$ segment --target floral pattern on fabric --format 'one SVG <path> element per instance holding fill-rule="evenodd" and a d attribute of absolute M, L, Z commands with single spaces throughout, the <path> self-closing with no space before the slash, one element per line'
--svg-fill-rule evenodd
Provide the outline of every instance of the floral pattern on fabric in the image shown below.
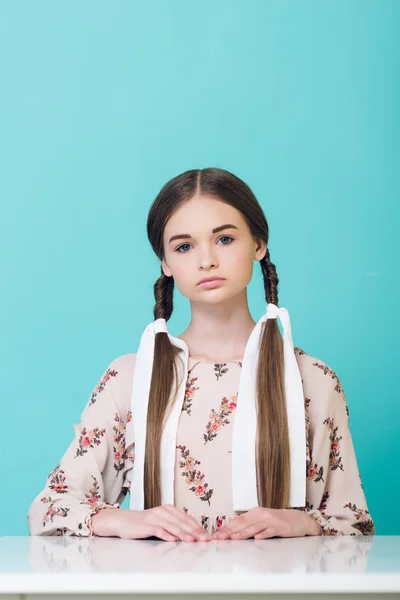
<path fill-rule="evenodd" d="M 316 462 L 314 465 L 311 464 L 308 470 L 307 474 L 307 478 L 317 483 L 320 481 L 324 481 L 323 477 L 324 473 L 324 467 L 322 466 L 318 466 Z"/>
<path fill-rule="evenodd" d="M 200 500 L 205 501 L 210 505 L 210 499 L 213 493 L 213 489 L 208 489 L 208 483 L 204 482 L 205 475 L 199 470 L 195 468 L 202 463 L 190 456 L 190 451 L 184 446 L 177 446 L 181 453 L 182 461 L 180 461 L 179 465 L 181 469 L 186 469 L 182 472 L 182 476 L 186 478 L 186 483 L 191 487 L 189 488 Z"/>
<path fill-rule="evenodd" d="M 99 489 L 100 487 L 98 482 L 95 476 L 91 475 L 92 481 L 93 479 L 93 484 L 88 493 L 85 494 L 86 500 L 87 501 L 82 501 L 81 504 L 88 504 L 92 506 L 92 507 L 96 507 L 98 503 L 101 499 L 101 497 Z"/>
<path fill-rule="evenodd" d="M 203 514 L 194 517 L 200 525 L 207 531 L 212 535 L 219 529 L 220 529 L 227 519 L 226 515 L 217 515 L 216 517 L 212 518 Z M 188 508 L 183 506 L 183 511 L 187 514 L 189 514 Z"/>
<path fill-rule="evenodd" d="M 350 502 L 343 507 L 351 510 L 356 520 L 355 526 L 360 530 L 362 534 L 369 534 L 373 531 L 374 525 L 369 512 L 367 509 L 357 508 L 356 504 Z"/>
<path fill-rule="evenodd" d="M 58 494 L 63 494 L 67 493 L 68 488 L 65 483 L 66 479 L 64 470 L 60 469 L 60 463 L 50 475 L 49 489 Z"/>
<path fill-rule="evenodd" d="M 334 420 L 333 418 L 327 418 L 323 423 L 327 426 L 329 433 L 329 438 L 331 442 L 329 460 L 330 469 L 334 471 L 339 468 L 343 471 L 342 458 L 340 455 L 340 441 L 342 437 L 337 435 L 338 426 L 335 427 Z"/>
<path fill-rule="evenodd" d="M 322 364 L 318 362 L 316 362 L 312 364 L 314 366 L 320 369 L 321 369 L 324 374 L 324 375 L 329 374 L 336 382 L 334 389 L 336 392 L 340 393 L 344 392 L 339 381 L 337 374 L 331 369 L 326 365 Z"/>
<path fill-rule="evenodd" d="M 43 528 L 48 521 L 53 522 L 55 517 L 66 518 L 70 509 L 70 508 L 61 507 L 57 507 L 56 504 L 62 500 L 60 499 L 53 499 L 50 497 L 45 498 L 41 498 L 41 502 L 45 504 L 50 504 L 46 511 L 43 517 L 42 522 Z"/>
<path fill-rule="evenodd" d="M 118 373 L 119 372 L 113 369 L 107 369 L 106 373 L 103 376 L 101 380 L 92 393 L 89 402 L 89 406 L 91 406 L 96 402 L 98 394 L 104 391 L 105 388 L 107 383 L 110 379 L 112 377 L 116 377 Z"/>
<path fill-rule="evenodd" d="M 226 363 L 222 363 L 220 364 L 216 363 L 215 365 L 214 363 L 214 370 L 217 381 L 225 374 L 228 372 L 228 368 L 226 367 Z"/>
<path fill-rule="evenodd" d="M 104 436 L 106 429 L 101 429 L 97 427 L 88 431 L 84 426 L 78 441 L 78 446 L 75 458 L 82 456 L 88 451 L 88 448 L 92 448 L 95 446 L 99 446 L 101 442 L 100 438 Z"/>
<path fill-rule="evenodd" d="M 114 434 L 113 439 L 114 464 L 114 468 L 118 474 L 124 467 L 125 463 L 125 424 L 119 417 L 118 413 L 115 413 L 114 418 L 116 425 L 113 426 L 113 430 Z"/>
<path fill-rule="evenodd" d="M 197 377 L 188 377 L 186 384 L 186 388 L 185 393 L 182 409 L 182 411 L 186 411 L 186 412 L 190 417 L 191 413 L 192 402 L 194 395 L 195 391 L 200 388 L 194 386 L 194 382 L 197 381 Z"/>
<path fill-rule="evenodd" d="M 310 398 L 305 398 L 304 404 L 305 408 L 305 412 L 306 434 L 306 459 L 307 477 L 309 472 L 311 461 L 311 456 L 309 440 L 310 422 L 310 420 L 308 412 L 310 402 Z"/>
<path fill-rule="evenodd" d="M 237 401 L 237 394 L 233 396 L 232 395 L 230 401 L 224 396 L 221 402 L 218 413 L 214 410 L 212 410 L 209 416 L 210 420 L 208 422 L 206 428 L 206 432 L 203 436 L 204 440 L 204 444 L 211 441 L 215 438 L 222 427 L 231 424 L 227 417 L 235 410 Z"/>
<path fill-rule="evenodd" d="M 132 385 L 136 354 L 127 354 L 113 361 L 104 373 L 101 401 L 91 403 L 92 395 L 83 410 L 80 425 L 74 425 L 74 438 L 47 479 L 44 488 L 31 503 L 28 515 L 30 535 L 63 535 L 94 536 L 91 519 L 98 511 L 119 507 L 130 490 L 134 465 L 135 432 L 131 409 Z M 239 386 L 242 361 L 212 364 L 195 361 L 189 357 L 186 404 L 180 412 L 176 441 L 174 505 L 182 507 L 210 533 L 239 515 L 233 509 L 232 478 L 232 438 L 233 426 L 238 413 L 228 402 L 240 403 Z M 297 348 L 295 354 L 303 385 L 306 435 L 306 495 L 304 505 L 292 509 L 304 511 L 318 522 L 323 536 L 374 535 L 375 527 L 367 505 L 350 432 L 346 398 L 336 373 L 320 360 Z M 205 443 L 204 436 L 217 431 L 217 435 Z M 100 387 L 96 386 L 93 393 L 99 394 Z M 215 431 L 206 425 L 216 425 Z M 223 411 L 232 410 L 229 415 Z"/>

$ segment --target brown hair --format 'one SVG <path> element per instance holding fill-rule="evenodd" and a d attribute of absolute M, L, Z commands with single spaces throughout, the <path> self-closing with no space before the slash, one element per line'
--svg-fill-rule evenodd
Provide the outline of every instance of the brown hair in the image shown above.
<path fill-rule="evenodd" d="M 284 381 L 283 342 L 276 319 L 268 319 L 264 324 L 261 340 L 256 383 L 257 405 L 257 475 L 259 506 L 272 508 L 287 508 L 289 504 L 290 476 L 290 453 Z M 160 261 L 164 258 L 163 235 L 167 221 L 180 204 L 191 199 L 197 193 L 205 193 L 232 206 L 241 212 L 254 239 L 264 241 L 267 246 L 269 234 L 268 223 L 261 207 L 250 188 L 240 178 L 225 170 L 214 168 L 207 168 L 200 170 L 189 170 L 173 178 L 163 186 L 150 209 L 147 222 L 147 232 L 150 243 Z M 174 401 L 179 384 L 176 357 L 183 351 L 172 344 L 166 332 L 160 332 L 155 335 L 154 364 L 151 381 L 148 410 L 144 478 L 144 508 L 152 508 L 161 505 L 160 466 L 160 449 L 163 426 L 170 400 Z M 155 302 L 154 319 L 163 318 L 168 321 L 172 314 L 174 283 L 173 277 L 166 277 L 161 267 L 161 274 L 154 286 Z M 266 255 L 260 262 L 264 283 L 266 302 L 278 305 L 278 277 L 267 248 Z"/>

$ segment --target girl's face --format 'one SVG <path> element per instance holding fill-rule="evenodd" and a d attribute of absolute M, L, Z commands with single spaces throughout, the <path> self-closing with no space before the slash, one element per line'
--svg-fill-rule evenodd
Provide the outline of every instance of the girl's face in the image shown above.
<path fill-rule="evenodd" d="M 193 301 L 217 303 L 239 294 L 249 283 L 252 277 L 254 260 L 260 260 L 264 257 L 266 250 L 265 242 L 254 240 L 242 215 L 237 209 L 213 197 L 199 194 L 180 206 L 170 218 L 164 230 L 163 239 L 165 255 L 162 264 L 164 275 L 173 276 L 176 285 L 182 295 Z M 225 279 L 215 287 L 206 288 L 197 284 L 205 277 L 221 277 Z M 213 233 L 213 229 L 219 228 L 226 225 L 231 226 Z M 179 235 L 179 239 L 170 239 Z"/>

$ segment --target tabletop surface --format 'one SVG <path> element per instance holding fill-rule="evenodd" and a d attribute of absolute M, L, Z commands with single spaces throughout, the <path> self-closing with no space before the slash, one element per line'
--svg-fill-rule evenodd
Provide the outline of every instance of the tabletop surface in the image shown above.
<path fill-rule="evenodd" d="M 169 593 L 200 591 L 204 592 L 316 591 L 383 591 L 400 592 L 400 536 L 365 536 L 281 538 L 258 540 L 195 542 L 166 542 L 154 540 L 126 540 L 118 538 L 88 537 L 15 537 L 0 537 L 0 593 L 58 592 L 62 586 L 63 592 L 104 592 L 123 593 L 148 591 Z"/>

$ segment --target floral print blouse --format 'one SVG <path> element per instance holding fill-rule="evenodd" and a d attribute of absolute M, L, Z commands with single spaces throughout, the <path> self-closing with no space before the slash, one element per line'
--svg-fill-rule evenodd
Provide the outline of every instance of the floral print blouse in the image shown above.
<path fill-rule="evenodd" d="M 83 410 L 80 423 L 74 426 L 75 436 L 64 455 L 48 477 L 44 488 L 33 501 L 29 509 L 28 519 L 30 535 L 65 535 L 94 536 L 90 518 L 100 510 L 120 506 L 130 489 L 134 457 L 134 429 L 130 407 L 136 354 L 126 354 L 114 360 L 106 369 Z M 211 534 L 240 513 L 233 512 L 231 475 L 232 461 L 232 425 L 234 421 L 242 363 L 238 361 L 221 364 L 201 362 L 190 357 L 184 399 L 177 433 L 174 490 L 174 505 L 193 516 Z M 296 348 L 295 353 L 302 379 L 306 416 L 305 424 L 307 437 L 306 507 L 295 507 L 313 516 L 321 526 L 323 535 L 371 535 L 375 533 L 374 523 L 368 510 L 358 468 L 349 426 L 349 412 L 344 392 L 336 373 L 321 361 Z"/>

